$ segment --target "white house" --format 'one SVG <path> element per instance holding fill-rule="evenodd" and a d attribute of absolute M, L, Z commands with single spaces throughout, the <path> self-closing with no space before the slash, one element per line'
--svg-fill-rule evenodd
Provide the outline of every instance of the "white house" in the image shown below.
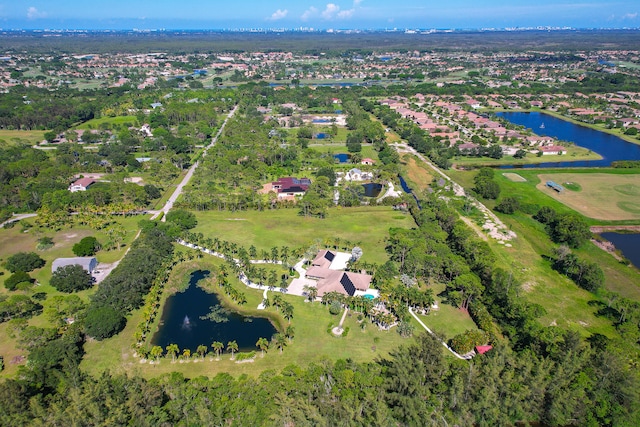
<path fill-rule="evenodd" d="M 80 178 L 71 184 L 68 189 L 71 192 L 86 191 L 90 186 L 96 182 L 94 179 L 90 178 Z"/>

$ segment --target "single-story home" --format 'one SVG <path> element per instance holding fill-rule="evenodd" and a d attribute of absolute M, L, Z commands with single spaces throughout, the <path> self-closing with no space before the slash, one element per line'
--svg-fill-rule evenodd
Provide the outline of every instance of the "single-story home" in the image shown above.
<path fill-rule="evenodd" d="M 296 197 L 303 196 L 311 184 L 311 180 L 307 178 L 284 177 L 279 179 L 277 181 L 264 185 L 262 190 L 259 192 L 266 194 L 273 191 L 277 193 L 278 199 L 289 200 L 295 200 Z"/>
<path fill-rule="evenodd" d="M 96 268 L 98 263 L 96 257 L 75 257 L 71 258 L 58 258 L 53 261 L 52 266 L 52 272 L 54 272 L 59 268 L 71 265 L 79 265 L 85 270 L 91 274 Z"/>
<path fill-rule="evenodd" d="M 565 147 L 561 146 L 551 145 L 553 146 L 545 146 L 539 147 L 539 149 L 542 153 L 544 155 L 563 155 L 567 153 Z"/>
<path fill-rule="evenodd" d="M 71 192 L 86 191 L 90 186 L 96 182 L 93 178 L 81 178 L 77 180 L 70 185 L 68 189 Z"/>
<path fill-rule="evenodd" d="M 335 252 L 328 250 L 321 250 L 312 262 L 312 266 L 306 271 L 306 277 L 317 281 L 318 296 L 321 297 L 325 294 L 331 292 L 336 292 L 353 297 L 358 291 L 363 292 L 368 291 L 373 277 L 367 274 L 342 271 L 330 268 L 338 256 Z"/>

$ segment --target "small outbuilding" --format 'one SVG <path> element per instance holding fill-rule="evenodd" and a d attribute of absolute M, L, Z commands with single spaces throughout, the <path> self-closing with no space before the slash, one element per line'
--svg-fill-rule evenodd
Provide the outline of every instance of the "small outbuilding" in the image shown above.
<path fill-rule="evenodd" d="M 480 346 L 476 346 L 475 349 L 478 354 L 484 354 L 491 350 L 492 350 L 493 347 L 490 345 L 482 345 Z"/>
<path fill-rule="evenodd" d="M 96 268 L 98 263 L 96 257 L 74 257 L 72 258 L 59 258 L 54 260 L 52 264 L 52 272 L 55 272 L 58 268 L 65 267 L 71 265 L 79 265 L 85 270 L 91 274 Z"/>

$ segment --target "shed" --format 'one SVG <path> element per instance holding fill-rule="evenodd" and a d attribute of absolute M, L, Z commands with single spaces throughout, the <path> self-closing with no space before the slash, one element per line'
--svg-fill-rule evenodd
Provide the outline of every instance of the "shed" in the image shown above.
<path fill-rule="evenodd" d="M 71 258 L 59 258 L 54 260 L 52 264 L 52 272 L 54 272 L 59 268 L 71 265 L 79 265 L 85 270 L 91 274 L 96 268 L 98 263 L 96 257 L 75 257 Z"/>
<path fill-rule="evenodd" d="M 476 346 L 476 348 L 475 349 L 478 354 L 484 354 L 489 351 L 493 348 L 491 345 L 482 345 L 480 346 Z"/>

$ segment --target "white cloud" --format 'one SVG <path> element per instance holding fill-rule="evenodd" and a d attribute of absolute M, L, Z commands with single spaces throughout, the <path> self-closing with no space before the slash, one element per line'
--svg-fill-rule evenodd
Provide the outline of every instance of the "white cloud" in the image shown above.
<path fill-rule="evenodd" d="M 624 20 L 628 19 L 629 20 L 634 20 L 638 17 L 638 13 L 637 12 L 635 13 L 626 13 L 626 14 L 622 16 L 623 21 Z"/>
<path fill-rule="evenodd" d="M 327 20 L 330 20 L 334 18 L 336 14 L 340 11 L 340 7 L 337 5 L 332 3 L 328 3 L 325 8 L 325 9 L 322 13 L 322 17 Z"/>
<path fill-rule="evenodd" d="M 34 19 L 43 18 L 47 16 L 47 14 L 48 13 L 39 11 L 36 7 L 30 6 L 27 10 L 27 18 L 30 19 Z"/>
<path fill-rule="evenodd" d="M 344 10 L 338 12 L 337 17 L 340 19 L 348 19 L 352 17 L 355 11 L 355 10 L 353 7 L 352 9 Z"/>
<path fill-rule="evenodd" d="M 358 6 L 362 3 L 363 0 L 354 0 L 353 3 L 354 8 Z"/>
<path fill-rule="evenodd" d="M 286 17 L 288 13 L 288 10 L 286 9 L 283 10 L 279 9 L 273 13 L 268 19 L 269 20 L 274 21 L 282 19 Z"/>
<path fill-rule="evenodd" d="M 318 9 L 312 6 L 304 12 L 301 16 L 301 19 L 305 21 L 317 15 L 318 11 Z"/>

